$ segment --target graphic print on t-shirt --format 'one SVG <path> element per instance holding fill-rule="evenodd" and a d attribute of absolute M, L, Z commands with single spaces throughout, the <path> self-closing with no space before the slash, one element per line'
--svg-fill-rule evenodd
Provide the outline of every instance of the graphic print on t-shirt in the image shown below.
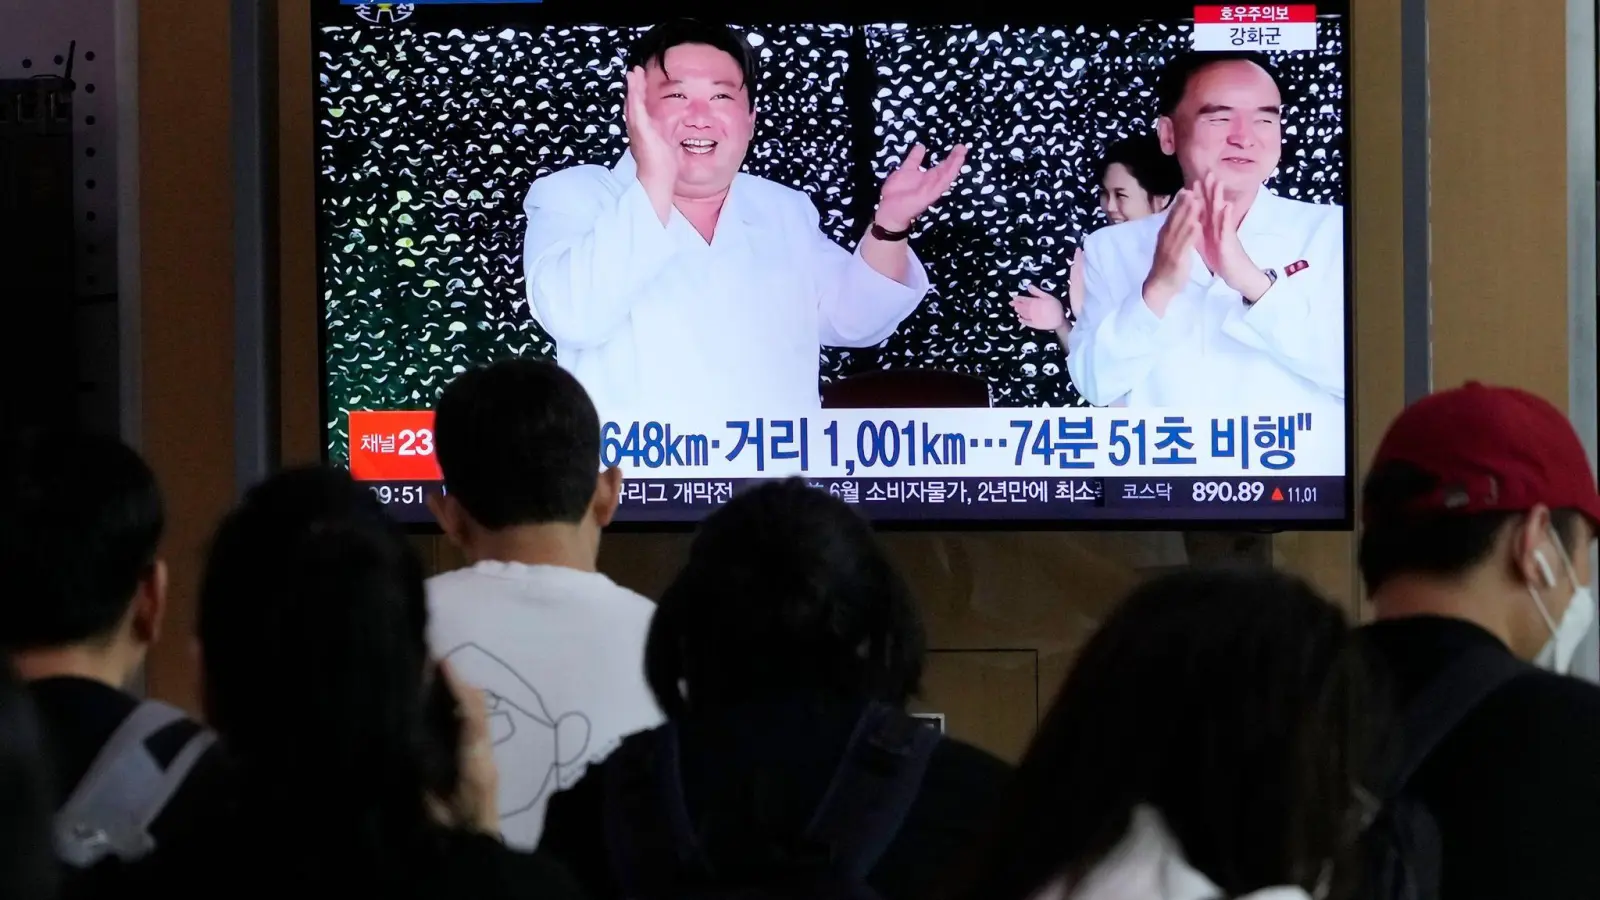
<path fill-rule="evenodd" d="M 581 773 L 591 734 L 590 720 L 583 712 L 572 711 L 556 716 L 551 713 L 538 691 L 505 662 L 474 642 L 461 644 L 445 654 L 445 659 L 463 681 L 486 692 L 490 731 L 499 772 L 498 802 L 502 821 L 534 808 L 547 793 L 567 786 Z M 571 778 L 563 777 L 563 768 L 576 767 Z"/>

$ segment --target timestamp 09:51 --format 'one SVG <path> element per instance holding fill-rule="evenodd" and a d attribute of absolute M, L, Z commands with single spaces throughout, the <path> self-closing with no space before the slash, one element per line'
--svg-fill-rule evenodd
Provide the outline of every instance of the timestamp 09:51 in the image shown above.
<path fill-rule="evenodd" d="M 376 483 L 368 486 L 382 505 L 419 506 L 425 505 L 429 486 L 421 484 Z"/>

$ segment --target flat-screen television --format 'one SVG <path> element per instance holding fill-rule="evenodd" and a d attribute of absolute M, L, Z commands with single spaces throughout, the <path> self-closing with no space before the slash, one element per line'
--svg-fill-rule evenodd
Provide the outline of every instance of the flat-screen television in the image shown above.
<path fill-rule="evenodd" d="M 636 2 L 314 2 L 316 199 L 325 448 L 407 522 L 427 524 L 426 493 L 441 488 L 429 411 L 454 375 L 507 356 L 547 357 L 577 375 L 601 412 L 603 465 L 626 471 L 618 522 L 651 528 L 691 523 L 757 481 L 800 475 L 890 526 L 1343 528 L 1351 516 L 1348 0 L 1307 4 L 1029 3 L 1001 0 L 947 9 L 864 2 L 692 5 L 694 35 L 643 68 L 630 104 L 630 55 L 670 9 Z"/>

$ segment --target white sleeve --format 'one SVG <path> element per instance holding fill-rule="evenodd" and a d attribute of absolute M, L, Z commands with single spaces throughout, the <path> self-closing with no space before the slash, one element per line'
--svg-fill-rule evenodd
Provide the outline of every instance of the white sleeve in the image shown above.
<path fill-rule="evenodd" d="M 1105 257 L 1118 262 L 1107 245 L 1090 243 L 1083 256 L 1084 316 L 1069 334 L 1067 363 L 1072 382 L 1078 393 L 1094 406 L 1106 406 L 1131 392 L 1151 371 L 1171 330 L 1163 328 L 1164 320 L 1152 312 L 1142 296 L 1143 277 L 1112 279 L 1114 273 L 1105 271 Z M 1132 283 L 1118 290 L 1117 281 Z"/>
<path fill-rule="evenodd" d="M 1284 273 L 1284 267 L 1296 261 L 1255 261 L 1261 265 L 1278 269 L 1278 279 L 1254 305 L 1230 317 L 1223 325 L 1224 333 L 1271 356 L 1279 364 L 1341 400 L 1345 397 L 1345 342 L 1344 239 L 1343 220 L 1338 207 L 1329 207 L 1334 214 L 1321 214 L 1304 252 L 1307 267 L 1291 275 Z"/>
<path fill-rule="evenodd" d="M 811 208 L 811 264 L 818 280 L 819 343 L 824 346 L 849 347 L 872 347 L 888 338 L 905 318 L 915 310 L 929 289 L 927 274 L 916 254 L 908 248 L 908 284 L 903 284 L 879 273 L 861 258 L 859 244 L 856 253 L 849 253 L 820 231 L 817 215 Z"/>
<path fill-rule="evenodd" d="M 614 196 L 607 185 L 571 170 L 534 181 L 523 204 L 527 219 L 524 249 L 525 284 L 532 313 L 563 350 L 590 347 L 604 343 L 625 323 L 634 303 L 676 254 L 676 247 L 643 188 L 635 179 L 620 196 Z"/>

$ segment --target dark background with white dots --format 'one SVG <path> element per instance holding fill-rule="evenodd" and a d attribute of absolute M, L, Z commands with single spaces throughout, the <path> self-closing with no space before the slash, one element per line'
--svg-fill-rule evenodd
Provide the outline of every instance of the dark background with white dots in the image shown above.
<path fill-rule="evenodd" d="M 959 141 L 972 147 L 966 174 L 921 223 L 912 243 L 936 285 L 920 308 L 880 348 L 821 351 L 824 381 L 876 369 L 939 368 L 987 378 L 997 406 L 1081 406 L 1055 336 L 1019 326 L 1006 302 L 1029 281 L 1063 293 L 1078 238 L 1102 223 L 1091 178 L 1096 156 L 1114 139 L 1154 130 L 1153 89 L 1158 66 L 1188 46 L 1189 27 L 1149 23 L 1131 28 L 789 25 L 746 27 L 762 61 L 757 129 L 745 170 L 807 192 L 821 210 L 824 231 L 851 249 L 873 210 L 878 184 L 914 140 L 942 153 Z M 324 26 L 317 33 L 320 278 L 324 307 L 329 449 L 334 463 L 346 461 L 346 411 L 428 407 L 455 372 L 505 355 L 552 353 L 553 343 L 528 316 L 522 265 L 523 198 L 533 178 L 574 164 L 612 162 L 625 148 L 621 56 L 642 29 L 589 26 L 432 28 L 357 24 Z M 1285 93 L 1285 148 L 1273 190 L 1311 202 L 1344 204 L 1347 143 L 1343 22 L 1323 18 L 1317 51 L 1276 58 Z"/>

